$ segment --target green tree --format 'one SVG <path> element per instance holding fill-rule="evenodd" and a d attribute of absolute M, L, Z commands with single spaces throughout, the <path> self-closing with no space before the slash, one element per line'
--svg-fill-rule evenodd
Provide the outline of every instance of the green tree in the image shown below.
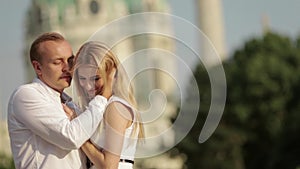
<path fill-rule="evenodd" d="M 243 48 L 235 52 L 233 56 L 223 64 L 225 70 L 227 82 L 227 100 L 225 110 L 221 122 L 212 137 L 204 143 L 200 144 L 197 142 L 200 131 L 204 123 L 210 104 L 210 83 L 206 71 L 201 64 L 195 69 L 194 74 L 197 80 L 201 99 L 201 104 L 197 120 L 191 131 L 187 136 L 177 147 L 179 150 L 187 155 L 186 167 L 191 168 L 220 169 L 266 169 L 279 167 L 284 168 L 291 168 L 295 169 L 300 163 L 299 154 L 300 144 L 299 135 L 300 127 L 296 124 L 300 121 L 299 108 L 300 95 L 296 93 L 299 89 L 300 85 L 300 60 L 299 39 L 295 42 L 288 38 L 274 33 L 267 33 L 261 38 L 254 38 L 245 43 Z M 193 91 L 188 91 L 192 99 L 193 95 Z M 187 109 L 182 111 L 190 111 Z"/>
<path fill-rule="evenodd" d="M 0 153 L 0 169 L 13 169 L 15 168 L 13 159 L 11 159 L 13 158 L 3 153 Z"/>
<path fill-rule="evenodd" d="M 300 78 L 295 78 L 295 82 L 291 90 L 293 93 L 289 102 L 287 106 L 288 113 L 284 116 L 283 126 L 283 130 L 280 136 L 279 141 L 280 142 L 276 158 L 273 167 L 275 169 L 279 169 L 283 168 L 290 169 L 300 168 L 299 156 L 300 152 L 300 127 L 299 123 L 300 117 L 299 111 L 300 113 L 300 102 L 299 98 L 300 88 L 300 81 L 299 83 Z M 300 35 L 296 41 L 296 48 L 298 55 L 298 59 L 300 56 L 299 57 L 300 50 Z M 295 61 L 290 61 L 293 62 L 294 67 L 299 67 L 299 62 Z M 299 71 L 295 69 L 294 75 L 296 76 L 300 76 Z"/>

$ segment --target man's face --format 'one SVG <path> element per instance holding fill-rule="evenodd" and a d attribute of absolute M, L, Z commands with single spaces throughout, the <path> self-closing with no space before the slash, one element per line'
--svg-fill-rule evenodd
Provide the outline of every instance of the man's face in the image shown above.
<path fill-rule="evenodd" d="M 34 68 L 40 79 L 50 87 L 59 92 L 61 92 L 66 88 L 70 86 L 72 78 L 70 70 L 72 65 L 73 65 L 74 56 L 72 52 L 72 49 L 70 45 L 67 41 L 47 41 L 40 44 L 40 48 L 39 48 L 41 52 L 42 58 L 40 63 L 36 62 L 34 64 Z"/>

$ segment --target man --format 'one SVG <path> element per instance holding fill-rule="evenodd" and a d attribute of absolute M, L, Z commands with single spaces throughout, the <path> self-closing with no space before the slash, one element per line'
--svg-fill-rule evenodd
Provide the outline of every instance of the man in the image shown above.
<path fill-rule="evenodd" d="M 96 129 L 99 123 L 102 119 L 107 100 L 111 95 L 111 87 L 106 87 L 103 94 L 106 98 L 98 95 L 91 101 L 87 110 L 76 117 L 71 122 L 63 108 L 63 103 L 71 104 L 71 98 L 62 91 L 71 85 L 72 76 L 70 70 L 73 65 L 74 56 L 70 45 L 59 33 L 46 33 L 39 36 L 32 44 L 30 51 L 30 59 L 37 76 L 32 83 L 20 86 L 11 96 L 8 107 L 8 127 L 12 151 L 16 169 L 24 169 L 41 168 L 46 169 L 86 169 L 86 159 L 79 149 L 83 143 L 89 139 Z"/>

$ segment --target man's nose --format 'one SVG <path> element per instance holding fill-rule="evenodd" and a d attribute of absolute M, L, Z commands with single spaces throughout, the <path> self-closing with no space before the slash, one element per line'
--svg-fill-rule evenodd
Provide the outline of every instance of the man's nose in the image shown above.
<path fill-rule="evenodd" d="M 70 71 L 70 66 L 68 62 L 66 61 L 65 60 L 62 64 L 64 65 L 62 65 L 62 69 L 65 73 L 65 71 Z"/>

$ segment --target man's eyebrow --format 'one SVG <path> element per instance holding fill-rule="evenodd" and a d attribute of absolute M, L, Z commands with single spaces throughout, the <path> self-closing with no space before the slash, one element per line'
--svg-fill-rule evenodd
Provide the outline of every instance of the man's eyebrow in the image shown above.
<path fill-rule="evenodd" d="M 62 58 L 60 57 L 56 57 L 58 58 L 51 58 L 50 61 L 62 60 Z"/>
<path fill-rule="evenodd" d="M 50 61 L 64 60 L 64 57 L 57 57 L 55 58 L 51 58 Z M 74 59 L 75 57 L 73 54 L 67 58 L 68 62 L 70 59 Z"/>

